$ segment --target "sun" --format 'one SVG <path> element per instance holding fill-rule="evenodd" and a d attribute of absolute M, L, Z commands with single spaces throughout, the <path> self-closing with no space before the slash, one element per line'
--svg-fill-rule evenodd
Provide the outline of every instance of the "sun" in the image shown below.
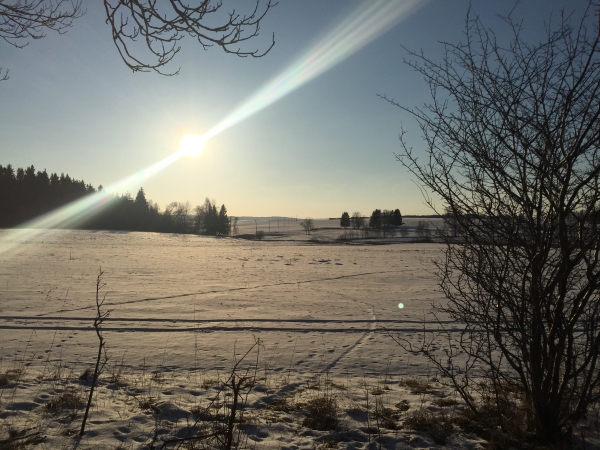
<path fill-rule="evenodd" d="M 180 144 L 180 149 L 179 151 L 183 154 L 193 156 L 199 156 L 202 152 L 204 148 L 204 140 L 201 136 L 193 134 L 187 134 L 182 137 Z"/>

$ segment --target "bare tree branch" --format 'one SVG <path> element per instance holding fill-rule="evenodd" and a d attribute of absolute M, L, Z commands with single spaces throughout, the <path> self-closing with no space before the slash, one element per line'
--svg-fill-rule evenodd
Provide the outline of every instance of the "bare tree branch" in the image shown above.
<path fill-rule="evenodd" d="M 233 10 L 225 15 L 221 11 L 223 3 L 206 0 L 192 4 L 179 0 L 170 0 L 157 6 L 156 0 L 104 0 L 107 22 L 111 27 L 113 40 L 125 64 L 134 71 L 155 71 L 164 75 L 173 75 L 179 72 L 162 72 L 163 67 L 169 63 L 180 50 L 179 41 L 186 35 L 196 39 L 201 46 L 205 49 L 215 45 L 220 47 L 227 53 L 232 53 L 242 57 L 250 56 L 261 57 L 270 51 L 274 44 L 274 36 L 267 50 L 242 50 L 240 45 L 259 35 L 260 23 L 267 13 L 276 3 L 270 0 L 262 7 L 262 0 L 257 0 L 252 10 L 244 15 Z M 139 38 L 148 51 L 144 58 L 131 49 Z"/>
<path fill-rule="evenodd" d="M 45 37 L 45 30 L 55 31 L 62 34 L 71 26 L 73 21 L 83 15 L 81 0 L 30 0 L 16 1 L 0 0 L 0 39 L 18 48 L 22 48 L 28 44 L 28 39 L 36 40 Z"/>
<path fill-rule="evenodd" d="M 580 22 L 562 13 L 557 29 L 547 28 L 546 41 L 531 46 L 521 38 L 521 24 L 510 16 L 503 18 L 512 31 L 512 39 L 506 46 L 470 12 L 466 19 L 465 43 L 445 43 L 445 56 L 440 63 L 412 51 L 410 65 L 426 79 L 433 101 L 420 108 L 410 109 L 382 95 L 385 100 L 411 114 L 418 121 L 427 146 L 423 153 L 410 147 L 403 132 L 400 137 L 402 150 L 397 159 L 417 178 L 425 190 L 442 199 L 452 232 L 442 236 L 446 244 L 445 257 L 437 262 L 439 284 L 448 301 L 439 308 L 439 313 L 465 324 L 462 334 L 446 333 L 445 361 L 435 354 L 434 347 L 425 341 L 419 351 L 429 358 L 475 411 L 480 413 L 489 405 L 484 392 L 492 392 L 499 424 L 504 430 L 507 423 L 506 404 L 518 400 L 533 410 L 531 421 L 519 425 L 536 429 L 538 436 L 555 443 L 560 440 L 560 429 L 577 423 L 600 397 L 600 263 L 600 41 L 592 1 Z M 487 391 L 480 389 L 481 383 L 491 386 Z M 435 211 L 432 198 L 425 199 Z M 509 400 L 506 392 L 518 395 Z"/>
<path fill-rule="evenodd" d="M 176 75 L 180 70 L 170 71 L 164 70 L 180 50 L 180 41 L 186 36 L 193 38 L 205 49 L 216 46 L 229 53 L 242 57 L 261 57 L 268 53 L 274 45 L 274 35 L 265 49 L 244 48 L 245 43 L 259 36 L 261 22 L 269 10 L 278 4 L 273 0 L 257 0 L 249 5 L 242 3 L 246 11 L 241 13 L 235 9 L 225 11 L 222 1 L 206 0 L 195 2 L 180 0 L 103 0 L 107 23 L 110 27 L 113 41 L 124 63 L 134 71 L 154 71 L 163 75 Z M 84 14 L 81 0 L 0 0 L 0 39 L 17 48 L 24 48 L 31 39 L 42 39 L 48 30 L 64 34 L 74 21 Z M 0 72 L 0 81 L 8 79 L 8 71 Z"/>

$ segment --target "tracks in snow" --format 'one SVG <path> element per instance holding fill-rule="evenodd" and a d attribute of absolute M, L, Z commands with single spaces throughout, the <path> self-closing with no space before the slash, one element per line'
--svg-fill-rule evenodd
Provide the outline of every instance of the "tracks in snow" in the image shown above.
<path fill-rule="evenodd" d="M 363 276 L 388 273 L 397 273 L 397 271 L 380 271 L 376 272 L 369 272 L 314 279 L 294 281 L 283 281 L 279 282 L 232 288 L 222 289 L 217 289 L 184 293 L 165 296 L 150 297 L 119 302 L 108 302 L 103 305 L 106 307 L 119 306 L 138 303 L 189 297 L 232 292 L 290 285 L 296 285 L 321 282 L 338 280 Z M 70 309 L 65 309 L 47 313 L 44 315 L 95 309 L 95 305 L 90 305 L 82 307 Z"/>
<path fill-rule="evenodd" d="M 179 319 L 157 318 L 120 318 L 110 317 L 106 319 L 103 330 L 117 332 L 143 332 L 150 333 L 173 332 L 229 332 L 244 331 L 267 332 L 310 332 L 333 333 L 363 333 L 359 340 L 338 357 L 344 357 L 362 343 L 368 334 L 375 332 L 386 333 L 423 332 L 423 323 L 415 320 L 377 320 L 373 314 L 371 319 Z M 92 318 L 88 317 L 28 316 L 5 316 L 0 319 L 0 329 L 41 330 L 92 330 Z M 426 328 L 437 327 L 438 323 L 426 324 Z M 448 321 L 451 328 L 453 323 Z"/>

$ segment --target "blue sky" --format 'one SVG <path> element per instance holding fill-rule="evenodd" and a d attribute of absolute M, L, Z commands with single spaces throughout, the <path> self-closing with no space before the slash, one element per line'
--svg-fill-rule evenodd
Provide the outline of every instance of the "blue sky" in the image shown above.
<path fill-rule="evenodd" d="M 263 59 L 239 58 L 216 49 L 205 51 L 191 38 L 183 39 L 182 50 L 167 69 L 182 68 L 179 76 L 163 77 L 154 73 L 132 73 L 120 59 L 103 18 L 101 1 L 85 1 L 86 12 L 65 35 L 50 34 L 19 51 L 0 41 L 0 67 L 10 68 L 10 79 L 0 83 L 0 164 L 68 173 L 95 186 L 113 183 L 176 152 L 183 133 L 205 133 L 310 49 L 324 42 L 327 33 L 365 3 L 355 0 L 281 0 L 261 24 L 262 37 L 249 45 L 261 47 L 274 32 L 276 45 Z M 150 179 L 141 182 L 148 197 L 164 208 L 170 201 L 189 201 L 193 205 L 202 204 L 205 196 L 227 205 L 230 215 L 337 217 L 344 211 L 368 214 L 375 208 L 399 208 L 405 214 L 427 214 L 419 189 L 394 156 L 399 150 L 398 133 L 403 125 L 416 149 L 424 145 L 417 127 L 409 116 L 376 96 L 384 93 L 406 106 L 421 106 L 429 100 L 429 92 L 421 77 L 403 62 L 407 55 L 403 47 L 423 51 L 434 59 L 442 57 L 440 41 L 461 41 L 468 0 L 422 0 L 414 11 L 384 34 L 324 73 L 278 101 L 209 140 L 201 157 L 183 157 Z M 588 3 L 583 0 L 522 0 L 514 14 L 523 18 L 529 40 L 541 39 L 542 23 L 561 9 L 582 11 Z M 508 30 L 495 15 L 505 13 L 515 4 L 511 1 L 472 0 L 472 8 L 501 38 Z M 402 5 L 404 0 L 388 0 Z M 130 189 L 133 196 L 139 186 Z"/>

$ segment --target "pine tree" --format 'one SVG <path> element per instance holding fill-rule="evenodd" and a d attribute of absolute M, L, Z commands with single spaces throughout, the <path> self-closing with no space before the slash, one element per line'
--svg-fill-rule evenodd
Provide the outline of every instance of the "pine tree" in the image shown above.
<path fill-rule="evenodd" d="M 230 222 L 225 205 L 223 204 L 220 209 L 218 219 L 218 234 L 225 235 L 229 235 L 230 233 Z"/>
<path fill-rule="evenodd" d="M 392 224 L 396 227 L 397 227 L 401 226 L 403 222 L 401 213 L 400 213 L 399 209 L 395 209 L 393 213 L 393 215 Z"/>
<path fill-rule="evenodd" d="M 350 217 L 348 212 L 343 212 L 340 222 L 340 226 L 346 228 L 349 226 L 350 226 Z"/>

